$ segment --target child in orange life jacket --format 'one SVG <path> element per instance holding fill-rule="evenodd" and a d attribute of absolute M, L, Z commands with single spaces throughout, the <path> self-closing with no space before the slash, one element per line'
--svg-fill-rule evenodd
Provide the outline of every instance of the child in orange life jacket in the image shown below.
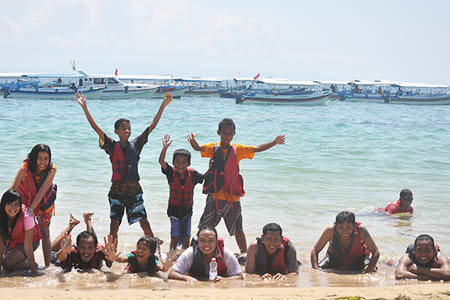
<path fill-rule="evenodd" d="M 236 128 L 232 119 L 226 118 L 219 123 L 217 134 L 220 136 L 220 144 L 211 143 L 200 146 L 195 138 L 196 134 L 192 132 L 188 138 L 194 150 L 200 151 L 202 157 L 212 158 L 212 166 L 205 176 L 203 192 L 208 194 L 204 211 L 199 224 L 199 228 L 203 225 L 217 226 L 223 216 L 228 231 L 230 235 L 235 235 L 236 241 L 242 254 L 247 251 L 247 245 L 245 236 L 242 225 L 242 219 L 241 208 L 239 200 L 245 193 L 243 187 L 243 179 L 239 172 L 239 161 L 243 159 L 252 159 L 255 152 L 263 152 L 278 144 L 284 144 L 286 136 L 282 135 L 277 136 L 273 141 L 256 146 L 247 146 L 239 143 L 231 144 Z"/>
<path fill-rule="evenodd" d="M 100 147 L 109 155 L 113 170 L 112 183 L 108 196 L 110 207 L 110 235 L 117 239 L 118 230 L 125 210 L 126 210 L 129 225 L 139 222 L 144 234 L 153 238 L 153 233 L 147 218 L 147 214 L 144 205 L 142 195 L 143 191 L 139 183 L 140 178 L 138 172 L 138 168 L 139 156 L 143 147 L 147 142 L 149 135 L 157 125 L 165 108 L 171 100 L 171 94 L 166 94 L 162 103 L 151 124 L 137 137 L 130 142 L 131 128 L 130 121 L 126 119 L 120 119 L 115 122 L 115 132 L 119 137 L 120 141 L 118 142 L 107 136 L 95 122 L 87 107 L 86 99 L 82 94 L 76 93 L 75 98 L 82 108 L 89 123 L 99 137 Z"/>
<path fill-rule="evenodd" d="M 245 268 L 246 273 L 259 275 L 261 279 L 278 280 L 286 279 L 286 276 L 298 275 L 298 269 L 299 265 L 296 256 L 296 252 L 295 248 L 289 240 L 285 237 L 283 237 L 280 225 L 273 223 L 268 223 L 263 228 L 263 235 L 252 242 L 249 246 L 247 253 Z"/>
<path fill-rule="evenodd" d="M 72 217 L 68 227 L 64 233 L 57 238 L 53 243 L 54 247 L 51 249 L 58 252 L 52 252 L 52 262 L 66 271 L 70 271 L 74 268 L 81 271 L 86 271 L 92 269 L 101 269 L 104 260 L 108 267 L 111 267 L 113 262 L 107 257 L 104 249 L 110 245 L 105 243 L 105 247 L 98 243 L 98 240 L 93 228 L 91 218 L 94 213 L 88 212 L 84 212 L 83 216 L 86 226 L 86 230 L 77 235 L 76 242 L 76 246 L 73 247 L 70 232 L 79 223 L 73 223 Z"/>
<path fill-rule="evenodd" d="M 54 203 L 56 199 L 56 185 L 52 183 L 56 173 L 56 167 L 51 160 L 51 151 L 49 146 L 44 144 L 37 144 L 32 149 L 24 161 L 22 166 L 19 170 L 10 189 L 18 191 L 23 200 L 23 204 L 36 216 L 42 236 L 42 246 L 45 266 L 50 266 L 51 244 L 49 227 L 51 219 L 54 214 Z"/>
<path fill-rule="evenodd" d="M 179 149 L 174 152 L 173 157 L 173 167 L 165 162 L 166 151 L 172 142 L 170 135 L 166 134 L 162 139 L 163 147 L 159 158 L 159 162 L 161 166 L 162 173 L 166 175 L 170 188 L 169 202 L 167 211 L 171 224 L 171 235 L 170 250 L 176 250 L 178 244 L 182 243 L 182 249 L 188 249 L 191 233 L 191 223 L 194 189 L 195 185 L 203 183 L 203 175 L 195 170 L 188 168 L 190 165 L 191 156 L 190 152 L 184 149 Z"/>
<path fill-rule="evenodd" d="M 41 237 L 41 233 L 39 227 L 35 222 L 34 216 L 30 213 L 22 203 L 22 199 L 19 193 L 13 190 L 8 190 L 2 195 L 0 206 L 0 274 L 2 267 L 8 270 L 14 270 L 31 269 L 32 274 L 37 275 L 38 273 L 34 255 L 34 251 L 38 248 Z"/>
<path fill-rule="evenodd" d="M 365 227 L 360 223 L 355 221 L 355 215 L 350 212 L 343 211 L 336 216 L 336 220 L 334 224 L 326 228 L 313 248 L 311 252 L 311 264 L 314 269 L 334 269 L 356 271 L 362 271 L 370 273 L 378 271 L 376 265 L 380 255 L 378 248 Z M 318 259 L 318 255 L 327 243 L 329 243 L 329 247 L 326 255 L 319 264 Z M 372 255 L 367 266 L 366 261 L 369 259 L 369 251 Z"/>
<path fill-rule="evenodd" d="M 403 189 L 400 193 L 399 200 L 393 202 L 386 206 L 383 210 L 388 214 L 394 214 L 408 212 L 412 214 L 413 213 L 413 209 L 412 205 L 413 197 L 411 190 L 407 189 Z"/>
<path fill-rule="evenodd" d="M 417 237 L 414 243 L 408 246 L 405 254 L 400 259 L 395 272 L 396 279 L 407 279 L 430 280 L 441 280 L 450 281 L 450 261 L 447 256 L 441 254 L 438 246 L 434 243 L 434 239 L 430 235 L 422 234 Z"/>
<path fill-rule="evenodd" d="M 121 253 L 117 253 L 117 240 L 113 240 L 111 236 L 106 240 L 105 238 L 105 245 L 107 245 L 104 250 L 108 259 L 114 262 L 127 263 L 126 269 L 128 273 L 137 273 L 146 272 L 150 275 L 155 275 L 156 272 L 160 271 L 167 272 L 173 264 L 172 258 L 167 257 L 166 260 L 160 260 L 156 254 L 156 250 L 158 245 L 157 239 L 146 236 L 140 238 L 137 242 L 135 251 L 133 251 L 125 256 L 120 256 Z"/>

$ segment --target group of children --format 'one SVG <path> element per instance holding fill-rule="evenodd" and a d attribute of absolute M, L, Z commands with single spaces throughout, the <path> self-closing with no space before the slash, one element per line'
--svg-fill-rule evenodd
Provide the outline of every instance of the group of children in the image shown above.
<path fill-rule="evenodd" d="M 172 142 L 169 134 L 162 138 L 162 149 L 159 159 L 162 172 L 166 176 L 170 190 L 167 212 L 171 225 L 170 251 L 176 250 L 179 244 L 184 251 L 173 264 L 173 256 L 169 254 L 164 261 L 156 253 L 160 242 L 153 234 L 144 205 L 138 167 L 141 152 L 150 134 L 157 125 L 164 110 L 171 101 L 170 93 L 166 95 L 151 124 L 137 137 L 130 141 L 131 129 L 130 120 L 118 119 L 114 126 L 119 142 L 107 136 L 97 124 L 88 109 L 86 98 L 78 92 L 74 97 L 81 107 L 89 123 L 99 137 L 99 145 L 109 156 L 112 167 L 111 186 L 108 195 L 110 210 L 110 233 L 104 240 L 104 245 L 99 244 L 91 222 L 92 213 L 83 213 L 86 229 L 76 237 L 76 245 L 72 245 L 71 230 L 81 222 L 71 215 L 67 226 L 54 241 L 50 240 L 49 227 L 54 208 L 57 188 L 53 181 L 57 168 L 51 161 L 51 152 L 49 146 L 40 144 L 33 148 L 17 174 L 12 185 L 2 197 L 0 208 L 0 269 L 13 270 L 30 268 L 33 274 L 38 274 L 34 253 L 41 239 L 46 268 L 52 263 L 65 269 L 100 269 L 104 262 L 109 268 L 113 262 L 127 263 L 127 272 L 147 272 L 152 275 L 158 271 L 169 271 L 169 278 L 189 281 L 202 280 L 208 277 L 209 262 L 216 257 L 218 266 L 218 276 L 215 280 L 243 278 L 237 257 L 225 247 L 215 228 L 223 218 L 229 234 L 235 237 L 247 274 L 255 274 L 264 279 L 283 279 L 287 276 L 298 275 L 298 263 L 294 246 L 283 234 L 279 224 L 270 223 L 263 227 L 263 234 L 247 247 L 246 238 L 243 228 L 240 198 L 245 194 L 242 176 L 239 172 L 239 162 L 243 159 L 252 159 L 255 153 L 265 151 L 276 145 L 284 144 L 286 136 L 280 135 L 271 141 L 257 146 L 249 146 L 232 142 L 236 129 L 233 120 L 225 118 L 219 124 L 217 132 L 221 142 L 199 145 L 195 133 L 189 134 L 188 139 L 193 149 L 200 152 L 201 156 L 209 159 L 209 169 L 203 174 L 190 168 L 191 156 L 189 150 L 179 149 L 173 153 L 172 165 L 166 162 L 166 153 Z M 327 227 L 311 252 L 311 264 L 313 268 L 353 270 L 376 273 L 379 254 L 378 248 L 365 227 L 355 220 L 355 214 L 348 212 L 343 212 L 337 215 L 335 223 Z M 450 279 L 450 264 L 446 255 L 440 255 L 432 240 L 421 236 L 408 251 L 408 258 L 402 257 L 396 272 L 397 278 L 417 278 Z M 117 251 L 118 231 L 125 211 L 129 225 L 139 222 L 145 236 L 137 241 L 136 250 L 123 257 Z M 206 204 L 198 226 L 199 230 L 196 239 L 190 240 L 194 186 L 203 183 L 203 193 L 207 194 Z M 412 212 L 412 193 L 408 190 L 403 190 L 398 201 L 390 204 L 384 209 L 387 213 Z M 329 246 L 325 257 L 320 263 L 317 256 L 328 242 Z M 433 262 L 423 271 L 429 260 Z"/>

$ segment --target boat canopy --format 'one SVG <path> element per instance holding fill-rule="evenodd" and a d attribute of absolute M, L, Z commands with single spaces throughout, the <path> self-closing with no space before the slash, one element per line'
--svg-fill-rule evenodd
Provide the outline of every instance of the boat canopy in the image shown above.
<path fill-rule="evenodd" d="M 352 83 L 349 81 L 314 81 L 315 83 L 329 85 L 346 85 Z"/>
<path fill-rule="evenodd" d="M 184 82 L 204 82 L 217 83 L 221 83 L 223 80 L 224 79 L 212 78 L 192 77 L 189 77 L 191 78 L 174 78 L 175 81 Z"/>
<path fill-rule="evenodd" d="M 383 80 L 376 80 L 372 81 L 366 80 L 354 80 L 348 84 L 354 85 L 367 86 L 391 86 L 392 84 L 396 84 L 396 82 L 389 81 Z"/>
<path fill-rule="evenodd" d="M 119 79 L 128 80 L 158 80 L 162 81 L 169 80 L 173 80 L 173 76 L 165 75 L 121 75 L 117 76 Z"/>
<path fill-rule="evenodd" d="M 298 86 L 315 86 L 319 85 L 319 83 L 312 81 L 297 81 L 293 80 L 277 79 L 261 79 L 257 80 L 257 83 L 261 83 L 273 85 L 279 85 Z"/>
<path fill-rule="evenodd" d="M 435 84 L 417 83 L 396 83 L 390 85 L 394 87 L 407 88 L 448 88 L 448 86 L 446 85 Z"/>
<path fill-rule="evenodd" d="M 238 82 L 255 81 L 253 77 L 237 77 L 233 78 L 234 81 Z"/>

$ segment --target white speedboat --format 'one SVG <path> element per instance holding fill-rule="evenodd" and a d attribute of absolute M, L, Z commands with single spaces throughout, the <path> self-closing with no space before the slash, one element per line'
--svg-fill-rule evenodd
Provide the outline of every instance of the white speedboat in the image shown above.
<path fill-rule="evenodd" d="M 54 88 L 46 87 L 23 87 L 7 91 L 7 98 L 22 99 L 73 99 L 76 91 L 82 92 L 86 96 L 91 99 L 98 99 L 101 95 L 105 88 L 106 87 L 83 87 L 75 89 L 68 87 L 52 87 Z"/>
<path fill-rule="evenodd" d="M 172 98 L 177 99 L 184 95 L 185 92 L 189 90 L 189 86 L 176 85 L 174 80 L 172 76 L 160 75 L 119 75 L 118 78 L 122 81 L 127 83 L 132 83 L 147 84 L 156 87 L 155 93 L 151 97 L 157 99 L 162 99 L 167 92 L 169 92 L 172 94 Z"/>

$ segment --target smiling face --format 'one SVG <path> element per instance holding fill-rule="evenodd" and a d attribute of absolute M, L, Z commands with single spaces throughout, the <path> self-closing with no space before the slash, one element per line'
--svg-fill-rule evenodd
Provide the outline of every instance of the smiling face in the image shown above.
<path fill-rule="evenodd" d="M 49 153 L 41 151 L 38 154 L 36 162 L 36 171 L 39 173 L 45 171 L 49 165 L 50 159 Z"/>
<path fill-rule="evenodd" d="M 217 237 L 214 231 L 205 229 L 200 232 L 198 236 L 198 246 L 201 253 L 205 255 L 210 255 L 214 253 L 217 245 Z"/>
<path fill-rule="evenodd" d="M 282 242 L 282 237 L 279 231 L 267 231 L 262 237 L 262 242 L 266 250 L 267 254 L 272 255 L 275 253 L 280 246 Z"/>
<path fill-rule="evenodd" d="M 137 245 L 136 252 L 136 256 L 138 260 L 148 260 L 153 254 L 152 252 L 146 243 L 142 242 L 139 242 Z"/>
<path fill-rule="evenodd" d="M 416 243 L 414 251 L 414 255 L 417 260 L 420 264 L 425 265 L 433 259 L 435 252 L 434 254 L 435 248 L 434 250 L 433 244 L 431 240 L 418 240 Z"/>
<path fill-rule="evenodd" d="M 352 223 L 348 222 L 342 222 L 344 223 L 339 223 L 335 225 L 338 234 L 342 240 L 346 240 L 351 238 L 354 229 L 354 225 Z"/>
<path fill-rule="evenodd" d="M 121 123 L 117 129 L 115 129 L 115 133 L 119 136 L 121 142 L 122 141 L 128 141 L 129 138 L 131 134 L 131 124 L 128 122 L 125 121 Z"/>
<path fill-rule="evenodd" d="M 80 255 L 81 259 L 83 262 L 87 262 L 91 260 L 94 256 L 96 248 L 95 241 L 94 243 L 94 239 L 91 235 L 89 238 L 84 238 L 80 240 L 78 246 L 77 245 Z"/>
<path fill-rule="evenodd" d="M 177 173 L 181 174 L 185 174 L 189 165 L 190 165 L 188 158 L 184 155 L 177 155 L 174 160 L 174 169 Z"/>
<path fill-rule="evenodd" d="M 15 200 L 17 201 L 6 203 L 5 206 L 5 212 L 9 219 L 13 219 L 19 212 L 21 207 L 20 202 L 19 200 Z"/>

